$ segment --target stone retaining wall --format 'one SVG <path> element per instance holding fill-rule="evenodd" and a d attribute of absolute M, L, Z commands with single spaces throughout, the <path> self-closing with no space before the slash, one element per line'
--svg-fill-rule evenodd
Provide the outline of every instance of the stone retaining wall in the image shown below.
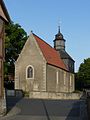
<path fill-rule="evenodd" d="M 82 93 L 59 93 L 45 92 L 31 92 L 30 91 L 29 98 L 33 98 L 44 99 L 80 99 L 82 97 Z"/>
<path fill-rule="evenodd" d="M 29 98 L 43 99 L 79 99 L 83 97 L 82 93 L 66 93 L 62 92 L 60 93 L 56 92 L 58 93 L 52 92 L 46 92 L 42 91 L 44 92 L 37 91 L 39 92 L 34 91 L 36 92 L 30 92 L 28 96 L 29 96 Z M 7 90 L 6 92 L 6 96 L 14 96 L 23 97 L 24 95 L 22 90 Z"/>
<path fill-rule="evenodd" d="M 23 91 L 21 90 L 16 89 L 18 90 L 6 90 L 6 96 L 11 97 L 16 97 L 14 96 L 19 97 L 23 97 L 24 95 L 23 96 Z"/>

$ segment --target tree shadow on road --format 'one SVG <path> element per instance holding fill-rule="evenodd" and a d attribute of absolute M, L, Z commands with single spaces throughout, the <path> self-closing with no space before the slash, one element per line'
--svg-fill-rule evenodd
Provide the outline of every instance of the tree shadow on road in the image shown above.
<path fill-rule="evenodd" d="M 75 103 L 74 103 L 68 115 L 67 114 L 67 118 L 64 120 L 74 120 L 73 118 L 75 118 L 75 120 L 79 120 L 81 119 L 84 120 L 88 120 L 87 117 L 86 113 L 87 111 L 85 107 L 85 101 L 80 101 Z"/>
<path fill-rule="evenodd" d="M 80 115 L 80 104 L 81 103 L 78 102 L 74 103 L 68 115 L 67 116 L 66 120 L 73 120 L 73 118 L 77 117 L 78 118 Z M 77 120 L 78 120 L 79 119 L 77 119 Z"/>

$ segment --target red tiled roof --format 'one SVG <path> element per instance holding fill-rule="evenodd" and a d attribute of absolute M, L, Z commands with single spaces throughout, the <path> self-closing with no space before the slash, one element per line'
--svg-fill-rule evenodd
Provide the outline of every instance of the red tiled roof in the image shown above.
<path fill-rule="evenodd" d="M 37 42 L 46 60 L 48 64 L 50 64 L 57 67 L 61 68 L 65 70 L 67 70 L 67 69 L 64 63 L 60 57 L 59 53 L 53 48 L 48 44 L 36 35 L 34 33 L 33 35 Z"/>

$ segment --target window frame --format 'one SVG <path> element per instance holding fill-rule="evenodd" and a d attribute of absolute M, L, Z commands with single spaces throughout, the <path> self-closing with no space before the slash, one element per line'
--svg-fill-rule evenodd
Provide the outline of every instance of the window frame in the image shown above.
<path fill-rule="evenodd" d="M 28 65 L 26 68 L 26 79 L 34 79 L 34 67 L 32 65 Z M 28 68 L 31 67 L 33 71 L 32 76 L 33 77 L 28 77 Z"/>

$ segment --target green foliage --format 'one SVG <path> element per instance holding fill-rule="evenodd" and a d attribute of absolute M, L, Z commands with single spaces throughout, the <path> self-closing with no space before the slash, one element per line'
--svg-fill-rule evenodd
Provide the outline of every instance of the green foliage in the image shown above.
<path fill-rule="evenodd" d="M 82 89 L 86 86 L 89 86 L 90 84 L 90 58 L 86 58 L 88 59 L 84 59 L 84 62 L 80 64 L 79 70 L 77 74 L 76 75 L 76 87 Z"/>
<path fill-rule="evenodd" d="M 19 24 L 15 24 L 12 22 L 13 23 L 9 23 L 9 24 L 5 26 L 5 34 L 6 32 L 5 39 L 5 68 L 4 66 L 5 70 L 4 69 L 5 72 L 5 76 L 9 75 L 10 74 L 14 75 L 14 64 L 22 49 L 27 39 L 27 34 L 24 30 Z"/>

